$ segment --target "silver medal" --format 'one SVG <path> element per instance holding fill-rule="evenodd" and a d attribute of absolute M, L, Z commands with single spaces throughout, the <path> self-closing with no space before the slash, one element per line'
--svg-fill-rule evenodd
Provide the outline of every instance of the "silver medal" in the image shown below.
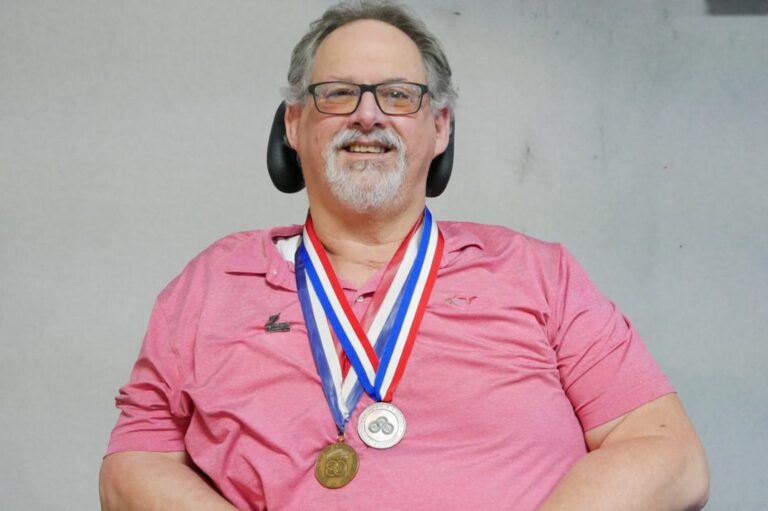
<path fill-rule="evenodd" d="M 403 438 L 406 427 L 406 422 L 404 416 L 400 410 L 392 404 L 384 402 L 378 402 L 370 405 L 360 414 L 358 421 L 358 433 L 362 441 L 368 446 L 379 449 L 384 449 L 392 447 L 398 443 Z"/>

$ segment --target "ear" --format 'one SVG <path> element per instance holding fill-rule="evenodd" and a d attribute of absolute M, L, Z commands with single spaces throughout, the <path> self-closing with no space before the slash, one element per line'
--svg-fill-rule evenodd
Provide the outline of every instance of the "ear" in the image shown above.
<path fill-rule="evenodd" d="M 447 148 L 450 138 L 451 131 L 450 112 L 448 108 L 442 108 L 435 116 L 436 137 L 433 158 L 443 153 Z"/>
<path fill-rule="evenodd" d="M 295 150 L 298 146 L 298 129 L 302 108 L 300 105 L 287 105 L 285 111 L 284 122 L 286 130 L 286 140 L 289 146 Z"/>

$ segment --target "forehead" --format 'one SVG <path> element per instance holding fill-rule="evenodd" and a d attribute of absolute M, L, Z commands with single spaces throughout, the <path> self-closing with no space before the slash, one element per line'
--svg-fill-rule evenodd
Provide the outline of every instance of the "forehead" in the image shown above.
<path fill-rule="evenodd" d="M 403 32 L 391 25 L 376 20 L 359 20 L 342 26 L 327 36 L 319 46 L 315 56 L 311 76 L 311 82 L 334 80 L 349 80 L 362 83 L 375 83 L 395 79 L 399 79 L 423 83 L 427 79 L 421 55 L 415 43 Z"/>

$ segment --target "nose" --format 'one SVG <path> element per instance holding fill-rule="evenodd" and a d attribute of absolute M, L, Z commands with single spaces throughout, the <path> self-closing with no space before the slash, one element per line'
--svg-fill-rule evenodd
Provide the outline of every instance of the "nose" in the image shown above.
<path fill-rule="evenodd" d="M 373 92 L 369 91 L 365 91 L 362 95 L 357 109 L 353 113 L 349 115 L 348 124 L 351 129 L 356 129 L 366 132 L 373 130 L 375 128 L 382 128 L 388 123 L 388 116 L 382 112 L 378 106 Z"/>

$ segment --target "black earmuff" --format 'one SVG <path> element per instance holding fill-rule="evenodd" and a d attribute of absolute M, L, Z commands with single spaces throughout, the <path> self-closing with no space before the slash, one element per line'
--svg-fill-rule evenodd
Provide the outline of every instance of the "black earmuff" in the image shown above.
<path fill-rule="evenodd" d="M 288 145 L 285 137 L 286 133 L 284 118 L 286 105 L 283 101 L 279 106 L 274 117 L 267 148 L 267 166 L 271 180 L 277 189 L 285 193 L 294 193 L 303 189 L 305 185 L 297 153 Z M 448 145 L 443 153 L 434 158 L 430 166 L 426 186 L 426 196 L 431 197 L 438 197 L 445 189 L 451 176 L 454 154 L 454 145 L 455 123 L 451 118 L 451 131 Z"/>

